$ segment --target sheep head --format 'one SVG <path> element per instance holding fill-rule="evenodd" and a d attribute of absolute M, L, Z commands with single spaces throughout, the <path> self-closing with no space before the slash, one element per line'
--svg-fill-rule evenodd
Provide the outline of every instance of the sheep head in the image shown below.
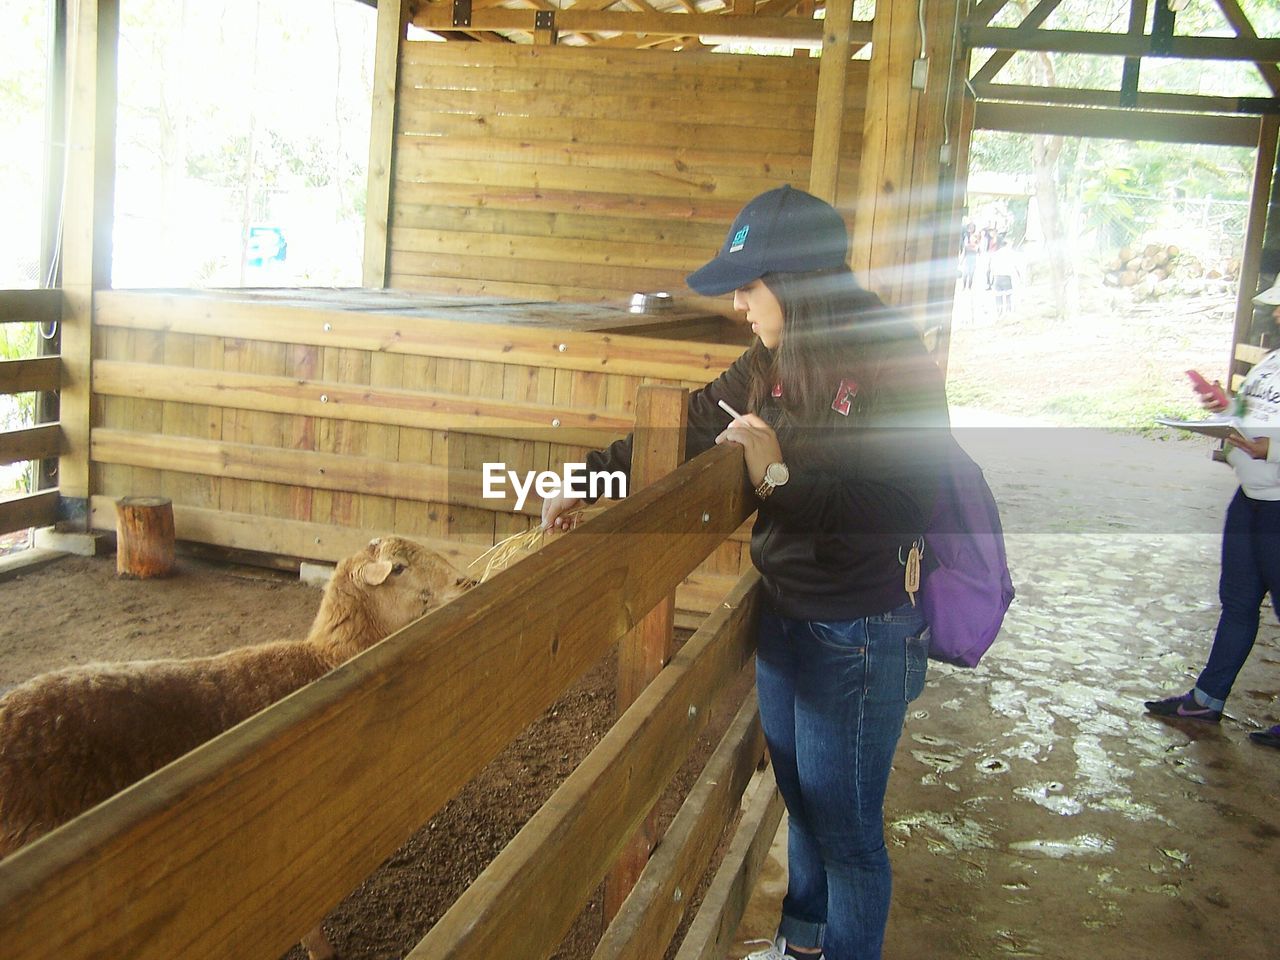
<path fill-rule="evenodd" d="M 386 637 L 463 592 L 470 584 L 442 555 L 408 539 L 392 536 L 375 539 L 362 549 L 339 563 L 332 576 L 311 632 L 311 637 L 334 655 L 335 659 L 346 659 Z"/>

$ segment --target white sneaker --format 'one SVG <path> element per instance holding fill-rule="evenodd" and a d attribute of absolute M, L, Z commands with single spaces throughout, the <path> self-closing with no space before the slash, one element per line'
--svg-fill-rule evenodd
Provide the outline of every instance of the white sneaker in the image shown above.
<path fill-rule="evenodd" d="M 749 954 L 744 960 L 795 960 L 785 953 L 787 943 L 785 937 L 780 936 L 774 941 L 759 940 L 747 941 L 748 945 L 755 943 L 768 943 L 769 945 L 766 949 Z M 821 953 L 814 960 L 822 960 Z"/>

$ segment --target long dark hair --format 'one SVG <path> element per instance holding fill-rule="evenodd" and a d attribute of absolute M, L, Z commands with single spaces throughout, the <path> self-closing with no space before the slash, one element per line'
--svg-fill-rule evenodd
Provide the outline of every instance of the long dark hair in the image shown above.
<path fill-rule="evenodd" d="M 749 410 L 759 411 L 778 384 L 783 389 L 778 402 L 791 425 L 817 425 L 824 418 L 841 379 L 853 379 L 858 385 L 855 409 L 861 416 L 874 408 L 879 382 L 890 372 L 891 362 L 903 344 L 920 341 L 917 328 L 899 312 L 885 306 L 878 296 L 860 286 L 848 268 L 812 272 L 767 274 L 760 279 L 782 305 L 784 323 L 781 341 L 772 351 L 756 340 L 749 355 L 751 375 Z"/>

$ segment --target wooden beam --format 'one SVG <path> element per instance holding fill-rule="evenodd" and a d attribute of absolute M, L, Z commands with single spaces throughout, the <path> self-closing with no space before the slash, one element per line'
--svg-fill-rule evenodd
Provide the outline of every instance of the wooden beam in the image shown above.
<path fill-rule="evenodd" d="M 93 348 L 92 314 L 95 291 L 110 288 L 115 164 L 116 60 L 119 35 L 119 0 L 74 0 L 68 62 L 74 73 L 68 84 L 72 99 L 68 114 L 68 161 L 66 177 L 62 250 L 62 280 L 65 302 L 61 338 L 64 378 L 60 401 L 60 418 L 66 437 L 66 446 L 59 465 L 59 484 L 64 498 L 85 506 L 95 486 L 89 455 L 92 398 L 90 389 Z"/>
<path fill-rule="evenodd" d="M 5 323 L 37 322 L 49 325 L 62 317 L 63 296 L 62 291 L 58 289 L 33 289 L 29 290 L 0 290 L 0 324 Z"/>
<path fill-rule="evenodd" d="M 630 494 L 640 490 L 673 471 L 685 458 L 688 391 L 682 388 L 643 384 L 637 392 Z M 652 610 L 619 642 L 616 684 L 616 712 L 622 716 L 662 671 L 674 652 L 674 620 L 675 604 L 673 595 L 666 598 Z M 651 811 L 646 810 L 645 818 L 617 856 L 616 862 L 606 877 L 603 914 L 606 924 L 614 917 L 634 886 L 658 840 L 658 824 Z"/>
<path fill-rule="evenodd" d="M 975 84 L 989 81 L 1013 58 L 1013 50 L 996 50 L 972 78 L 971 82 Z M 1063 0 L 1040 0 L 1021 22 L 1017 29 L 1033 29 L 1045 22 Z M 1001 0 L 1001 5 L 1008 0 Z"/>
<path fill-rule="evenodd" d="M 54 489 L 20 496 L 0 501 L 0 535 L 32 527 L 40 527 L 52 525 L 56 521 L 59 497 L 58 491 Z M 0 930 L 6 925 L 0 920 Z M 31 954 L 34 958 L 40 954 Z"/>
<path fill-rule="evenodd" d="M 664 955 L 689 905 L 688 892 L 694 890 L 710 862 L 721 837 L 738 812 L 741 797 L 763 755 L 764 743 L 754 688 L 743 702 L 697 782 L 680 809 L 620 913 L 610 923 L 593 954 L 591 960 L 651 960 Z"/>
<path fill-rule="evenodd" d="M 1121 91 L 1121 106 L 1130 107 L 1136 105 L 1140 76 L 1141 58 L 1126 58 L 1122 68 Z M 1147 12 L 1147 0 L 1130 0 L 1130 11 L 1128 33 L 1131 37 L 1140 37 L 1144 36 Z"/>
<path fill-rule="evenodd" d="M 1031 105 L 1027 104 L 980 102 L 976 105 L 975 129 L 1023 133 L 1182 143 L 1198 143 L 1248 147 L 1257 145 L 1258 119 L 1244 116 L 1228 117 L 1197 114 L 1145 113 L 1140 111 Z"/>
<path fill-rule="evenodd" d="M 1264 117 L 1259 127 L 1254 170 L 1239 279 L 1233 341 L 1233 361 L 1235 356 L 1235 345 L 1247 342 L 1252 325 L 1255 309 L 1252 299 L 1257 294 L 1262 250 L 1277 160 L 1277 142 L 1280 131 L 1280 115 Z M 1234 373 L 1234 363 L 1230 362 L 1227 369 Z"/>
<path fill-rule="evenodd" d="M 48 63 L 46 73 L 44 132 L 44 177 L 42 187 L 41 241 L 40 252 L 40 283 L 51 288 L 61 288 L 60 234 L 63 193 L 67 162 L 66 139 L 68 14 L 69 0 L 51 0 L 46 6 L 50 9 L 48 40 Z"/>
<path fill-rule="evenodd" d="M 1121 107 L 1121 95 L 1119 91 L 1103 89 L 984 83 L 974 81 L 972 85 L 976 97 L 981 100 L 993 100 L 1065 105 Z M 1280 98 L 1263 98 L 1229 97 L 1149 92 L 1139 91 L 1134 107 L 1140 110 L 1192 113 L 1196 112 L 1259 115 L 1280 113 Z"/>
<path fill-rule="evenodd" d="M 823 25 L 817 21 L 785 16 L 765 17 L 759 16 L 739 17 L 716 14 L 641 13 L 581 10 L 571 7 L 556 13 L 557 28 L 565 32 L 660 34 L 679 36 L 700 35 L 782 40 L 820 40 Z M 535 11 L 499 8 L 473 12 L 469 29 L 534 31 Z M 452 10 L 441 5 L 433 5 L 415 15 L 413 21 L 416 26 L 437 33 L 454 31 Z M 859 20 L 852 25 L 853 36 L 863 42 L 870 41 L 871 23 Z"/>
<path fill-rule="evenodd" d="M 396 114 L 400 56 L 409 17 L 410 0 L 386 0 L 378 5 L 373 79 L 363 266 L 363 287 L 386 287 L 389 250 L 388 244 L 392 189 Z"/>
<path fill-rule="evenodd" d="M 94 390 L 96 395 L 192 404 L 392 426 L 462 432 L 517 439 L 531 439 L 596 447 L 604 446 L 633 428 L 634 417 L 571 406 L 483 398 L 440 392 L 430 392 L 216 370 L 108 360 L 98 360 L 94 372 Z"/>
<path fill-rule="evenodd" d="M 1216 0 L 1217 4 L 1238 36 L 1257 40 L 1258 35 L 1248 17 L 1239 5 L 1238 0 Z M 1276 64 L 1258 61 L 1256 66 L 1264 81 L 1275 95 L 1280 97 L 1280 69 Z"/>
<path fill-rule="evenodd" d="M 176 537 L 181 541 L 213 545 L 229 549 L 281 557 L 305 559 L 333 563 L 363 547 L 374 536 L 385 535 L 395 531 L 379 528 L 340 526 L 335 524 L 292 520 L 174 504 Z M 677 588 L 677 610 L 702 616 L 717 609 L 738 578 L 730 576 L 693 572 Z M 410 538 L 440 553 L 460 569 L 465 569 L 487 549 L 486 545 L 469 543 L 456 539 L 435 538 L 412 534 Z M 92 530 L 114 531 L 116 520 L 115 498 L 96 494 L 91 501 Z M 730 540 L 741 539 L 736 532 Z"/>
<path fill-rule="evenodd" d="M 1272 63 L 1280 60 L 1280 39 L 1270 38 L 1192 37 L 1174 36 L 1165 47 L 1157 49 L 1150 36 L 1132 37 L 1126 34 L 1093 33 L 1080 31 L 1048 30 L 1023 31 L 1017 28 L 980 27 L 968 30 L 968 40 L 972 47 L 1019 51 L 1040 51 L 1126 57 L 1153 57 L 1188 59 L 1254 61 Z"/>
<path fill-rule="evenodd" d="M 824 24 L 822 54 L 820 62 L 809 187 L 810 193 L 834 205 L 837 196 L 846 95 L 851 33 L 852 0 L 828 0 Z"/>
<path fill-rule="evenodd" d="M 608 863 L 675 774 L 705 725 L 715 696 L 738 673 L 754 652 L 759 574 L 749 570 L 725 601 L 724 608 L 712 615 L 663 672 L 546 803 L 409 954 L 406 960 L 446 957 L 462 960 L 511 955 L 533 960 L 551 955 L 599 882 Z"/>
<path fill-rule="evenodd" d="M 705 383 L 727 368 L 742 352 L 736 347 L 561 331 L 359 311 L 328 310 L 183 295 L 114 291 L 100 295 L 97 323 L 102 326 L 375 351 L 420 356 L 444 357 L 576 370 L 663 377 Z"/>
<path fill-rule="evenodd" d="M 636 618 L 666 595 L 746 518 L 752 507 L 740 449 L 727 444 L 708 451 L 651 487 L 608 508 L 579 529 L 384 640 L 357 658 L 0 862 L 0 924 L 7 960 L 82 960 L 109 956 L 143 960 L 221 960 L 228 957 L 279 956 L 363 879 L 606 652 Z M 570 877 L 582 866 L 575 862 L 559 868 Z"/>
<path fill-rule="evenodd" d="M 39 426 L 16 430 L 0 431 L 0 465 L 24 461 L 34 461 L 58 456 L 61 446 L 61 430 L 57 424 L 45 424 Z"/>
<path fill-rule="evenodd" d="M 767 768 L 757 779 L 755 787 L 729 848 L 711 883 L 676 955 L 675 960 L 716 960 L 725 956 L 743 915 L 752 890 L 779 826 L 784 809 L 784 803 L 774 780 L 772 768 Z"/>
<path fill-rule="evenodd" d="M 986 26 L 1008 4 L 1010 0 L 982 0 L 972 8 L 966 25 L 971 27 Z"/>
<path fill-rule="evenodd" d="M 482 472 L 438 465 L 382 460 L 342 453 L 326 453 L 118 429 L 96 428 L 93 435 L 92 454 L 96 462 L 217 477 L 424 502 L 444 503 L 496 511 L 517 512 L 529 517 L 539 516 L 540 503 L 525 502 L 519 511 L 515 511 L 515 497 L 507 483 L 503 497 L 485 497 Z"/>
<path fill-rule="evenodd" d="M 865 108 L 851 254 L 852 267 L 864 285 L 878 294 L 887 304 L 898 305 L 905 272 L 909 233 L 911 175 L 914 150 L 916 96 L 911 86 L 912 67 L 921 49 L 917 12 L 913 6 L 893 3 L 875 17 Z"/>
<path fill-rule="evenodd" d="M 60 390 L 62 374 L 62 359 L 56 356 L 16 360 L 0 360 L 0 394 L 11 394 Z"/>

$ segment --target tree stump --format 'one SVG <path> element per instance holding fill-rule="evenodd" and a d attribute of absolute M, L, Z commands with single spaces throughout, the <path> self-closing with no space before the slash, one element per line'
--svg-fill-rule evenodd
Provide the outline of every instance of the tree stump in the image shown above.
<path fill-rule="evenodd" d="M 172 573 L 175 561 L 175 531 L 171 499 L 159 497 L 125 497 L 117 502 L 117 574 L 122 577 L 143 579 L 165 577 Z"/>

